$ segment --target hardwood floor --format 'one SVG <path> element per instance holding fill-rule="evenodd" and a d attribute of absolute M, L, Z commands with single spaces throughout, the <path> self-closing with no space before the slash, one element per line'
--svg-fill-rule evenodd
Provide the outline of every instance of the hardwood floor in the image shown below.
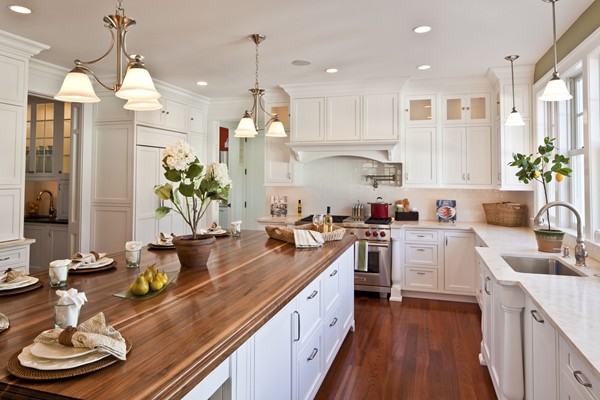
<path fill-rule="evenodd" d="M 481 339 L 481 314 L 477 304 L 404 298 L 402 302 L 389 302 L 371 294 L 356 292 L 355 309 L 356 330 L 347 336 L 316 397 L 317 400 L 346 399 L 381 399 L 406 400 L 437 399 L 483 400 L 496 398 L 487 368 L 479 364 L 478 356 Z"/>

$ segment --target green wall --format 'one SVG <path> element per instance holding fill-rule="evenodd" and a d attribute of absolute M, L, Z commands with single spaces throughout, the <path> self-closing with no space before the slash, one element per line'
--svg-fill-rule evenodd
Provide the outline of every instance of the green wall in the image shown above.
<path fill-rule="evenodd" d="M 557 41 L 557 60 L 561 60 L 572 51 L 591 34 L 600 27 L 600 0 L 595 0 L 581 15 Z M 552 46 L 535 65 L 534 74 L 534 82 L 537 82 L 544 74 L 553 69 L 554 59 Z M 569 6 L 568 0 L 556 3 L 556 13 L 559 14 L 561 6 Z M 548 12 L 548 18 L 551 18 L 551 12 Z M 552 35 L 551 30 L 547 34 Z"/>

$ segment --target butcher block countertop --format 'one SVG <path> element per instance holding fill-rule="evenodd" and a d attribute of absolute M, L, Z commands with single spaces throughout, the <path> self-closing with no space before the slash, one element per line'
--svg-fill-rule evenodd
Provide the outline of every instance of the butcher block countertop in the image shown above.
<path fill-rule="evenodd" d="M 73 378 L 45 381 L 26 380 L 14 377 L 7 371 L 6 364 L 11 356 L 30 344 L 39 333 L 53 327 L 53 306 L 59 298 L 49 286 L 47 273 L 34 274 L 43 282 L 43 287 L 29 292 L 0 298 L 0 311 L 10 319 L 10 328 L 0 334 L 0 398 L 40 398 L 115 399 L 119 398 L 144 399 L 181 398 L 231 354 L 356 241 L 352 235 L 345 235 L 341 241 L 327 242 L 322 248 L 296 250 L 293 245 L 271 239 L 263 231 L 243 231 L 240 238 L 218 237 L 209 257 L 208 270 L 182 269 L 177 278 L 159 294 L 149 299 L 131 300 L 115 297 L 114 293 L 127 289 L 139 270 L 127 270 L 122 253 L 111 256 L 118 262 L 116 268 L 93 273 L 69 274 L 67 288 L 75 288 L 86 294 L 88 301 L 81 309 L 80 323 L 100 312 L 104 313 L 108 324 L 114 326 L 133 346 L 125 361 L 119 361 L 103 369 Z M 158 270 L 177 271 L 181 268 L 174 250 L 149 250 L 144 247 L 140 271 L 156 262 Z"/>

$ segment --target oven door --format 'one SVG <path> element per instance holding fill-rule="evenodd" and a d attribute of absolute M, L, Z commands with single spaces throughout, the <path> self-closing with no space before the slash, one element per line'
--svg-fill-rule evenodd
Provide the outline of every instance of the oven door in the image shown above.
<path fill-rule="evenodd" d="M 368 242 L 367 271 L 357 271 L 355 267 L 354 277 L 355 289 L 360 290 L 372 290 L 380 292 L 384 291 L 388 294 L 391 290 L 391 247 L 389 242 Z M 355 262 L 358 262 L 358 245 L 355 248 Z"/>

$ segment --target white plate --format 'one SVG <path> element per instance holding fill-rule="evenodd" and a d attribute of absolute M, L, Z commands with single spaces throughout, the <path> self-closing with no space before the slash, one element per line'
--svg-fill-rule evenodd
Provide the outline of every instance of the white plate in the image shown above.
<path fill-rule="evenodd" d="M 28 276 L 22 276 L 9 283 L 0 283 L 0 291 L 9 290 L 28 286 L 32 285 L 38 282 L 39 280 L 40 279 L 34 277 Z"/>
<path fill-rule="evenodd" d="M 175 246 L 171 243 L 167 243 L 163 242 L 154 241 L 150 243 L 154 246 L 161 247 L 173 247 Z"/>
<path fill-rule="evenodd" d="M 75 358 L 98 351 L 96 349 L 92 349 L 79 347 L 66 346 L 58 344 L 34 343 L 30 349 L 31 354 L 36 357 L 59 360 Z"/>
<path fill-rule="evenodd" d="M 19 361 L 23 366 L 40 370 L 63 370 L 77 367 L 97 361 L 110 355 L 111 354 L 105 353 L 94 352 L 79 357 L 59 360 L 42 358 L 34 356 L 31 352 L 32 344 L 23 349 L 21 353 L 17 356 Z"/>
<path fill-rule="evenodd" d="M 439 208 L 438 207 L 437 214 L 438 216 L 443 219 L 452 219 L 456 214 L 456 209 L 453 207 L 447 206 L 443 206 Z"/>
<path fill-rule="evenodd" d="M 205 234 L 212 235 L 219 235 L 226 234 L 227 232 L 227 231 L 223 229 L 220 229 L 212 231 L 205 230 Z"/>
<path fill-rule="evenodd" d="M 114 259 L 106 257 L 104 257 L 95 262 L 86 264 L 82 263 L 74 263 L 69 266 L 69 269 L 89 269 L 102 267 L 111 264 L 114 260 Z"/>

